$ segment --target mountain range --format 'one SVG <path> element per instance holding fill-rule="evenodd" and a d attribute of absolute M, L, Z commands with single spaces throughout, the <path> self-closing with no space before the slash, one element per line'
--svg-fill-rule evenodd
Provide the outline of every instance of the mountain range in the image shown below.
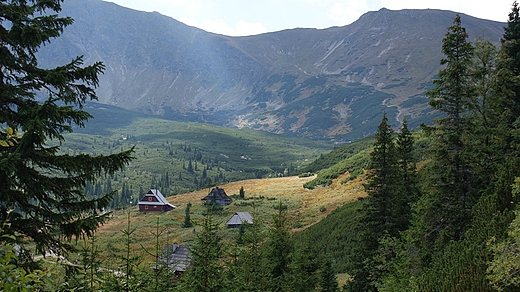
<path fill-rule="evenodd" d="M 366 13 L 351 25 L 321 29 L 294 29 L 244 37 L 233 37 L 209 33 L 158 13 L 140 12 L 99 0 L 72 0 L 64 2 L 62 14 L 74 18 L 74 24 L 66 28 L 61 36 L 39 51 L 40 66 L 49 67 L 63 64 L 82 54 L 87 65 L 102 60 L 107 68 L 100 78 L 99 102 L 179 121 L 192 121 L 230 127 L 247 127 L 285 135 L 318 140 L 341 142 L 358 139 L 374 133 L 384 111 L 396 127 L 406 117 L 412 127 L 431 120 L 434 116 L 424 95 L 440 67 L 442 37 L 455 18 L 456 12 L 437 10 L 405 10 L 393 11 L 386 9 Z M 462 24 L 467 30 L 471 41 L 480 38 L 498 44 L 503 33 L 504 23 L 480 19 L 461 14 Z"/>

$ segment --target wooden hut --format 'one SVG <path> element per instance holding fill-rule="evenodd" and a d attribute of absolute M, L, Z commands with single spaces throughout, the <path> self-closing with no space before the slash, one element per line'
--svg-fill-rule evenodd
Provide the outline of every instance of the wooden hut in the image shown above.
<path fill-rule="evenodd" d="M 218 187 L 214 187 L 207 196 L 201 199 L 204 203 L 205 204 L 212 204 L 220 206 L 225 206 L 231 204 L 232 200 L 225 192 L 224 189 Z"/>
<path fill-rule="evenodd" d="M 249 212 L 236 212 L 226 223 L 227 227 L 232 228 L 239 228 L 242 224 L 246 223 L 249 224 L 253 224 L 253 219 Z"/>
<path fill-rule="evenodd" d="M 159 261 L 162 265 L 167 267 L 173 272 L 178 275 L 184 273 L 189 266 L 191 261 L 189 248 L 183 245 L 179 245 L 177 242 L 172 244 L 166 244 L 163 248 L 161 255 L 159 257 Z"/>
<path fill-rule="evenodd" d="M 141 212 L 164 212 L 172 210 L 176 208 L 174 205 L 170 204 L 158 189 L 150 189 L 143 197 L 138 203 L 140 213 Z"/>

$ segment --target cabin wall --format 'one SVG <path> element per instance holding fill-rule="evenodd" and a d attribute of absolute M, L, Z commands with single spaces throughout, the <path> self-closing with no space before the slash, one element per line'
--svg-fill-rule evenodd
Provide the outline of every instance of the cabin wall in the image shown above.
<path fill-rule="evenodd" d="M 150 205 L 139 205 L 139 211 L 142 212 L 160 212 L 164 211 L 164 206 Z"/>

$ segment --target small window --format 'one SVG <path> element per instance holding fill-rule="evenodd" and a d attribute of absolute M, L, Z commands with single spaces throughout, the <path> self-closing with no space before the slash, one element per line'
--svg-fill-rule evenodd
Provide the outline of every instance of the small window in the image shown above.
<path fill-rule="evenodd" d="M 148 197 L 148 201 L 152 201 L 152 197 Z"/>
<path fill-rule="evenodd" d="M 148 209 L 148 205 L 144 205 L 144 209 Z"/>

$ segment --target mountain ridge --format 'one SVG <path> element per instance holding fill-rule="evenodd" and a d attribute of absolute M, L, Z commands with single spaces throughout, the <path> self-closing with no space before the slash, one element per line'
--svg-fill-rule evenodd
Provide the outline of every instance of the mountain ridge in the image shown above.
<path fill-rule="evenodd" d="M 350 25 L 324 29 L 300 28 L 243 37 L 233 37 L 209 33 L 156 12 L 141 12 L 98 0 L 73 0 L 64 2 L 62 15 L 70 15 L 76 22 L 64 31 L 63 35 L 41 50 L 42 65 L 47 66 L 62 64 L 77 55 L 84 55 L 86 64 L 102 60 L 107 67 L 97 90 L 100 102 L 175 120 L 200 122 L 232 127 L 247 127 L 292 136 L 298 136 L 312 139 L 341 141 L 359 139 L 374 132 L 376 122 L 385 110 L 396 126 L 405 116 L 412 127 L 431 118 L 424 93 L 439 68 L 441 42 L 446 30 L 455 16 L 455 12 L 436 10 L 381 10 L 367 13 Z M 503 31 L 503 23 L 479 19 L 461 14 L 462 20 L 472 40 L 478 37 L 498 43 Z"/>

